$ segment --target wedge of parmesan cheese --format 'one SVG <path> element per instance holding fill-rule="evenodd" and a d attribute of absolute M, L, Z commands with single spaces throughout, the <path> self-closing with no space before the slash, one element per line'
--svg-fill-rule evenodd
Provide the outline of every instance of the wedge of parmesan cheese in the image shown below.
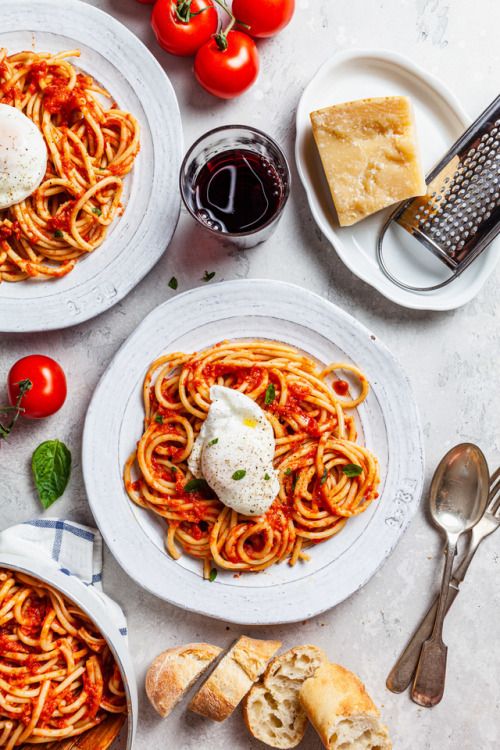
<path fill-rule="evenodd" d="M 426 183 L 419 161 L 416 132 L 411 103 L 407 97 L 395 96 L 380 98 L 365 99 L 339 104 L 313 112 L 310 116 L 314 135 L 341 226 L 351 225 L 381 209 L 406 199 L 426 194 Z"/>

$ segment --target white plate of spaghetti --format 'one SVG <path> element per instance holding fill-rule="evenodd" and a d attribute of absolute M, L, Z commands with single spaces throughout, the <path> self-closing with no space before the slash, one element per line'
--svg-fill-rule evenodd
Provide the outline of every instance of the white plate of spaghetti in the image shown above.
<path fill-rule="evenodd" d="M 339 603 L 365 583 L 393 550 L 420 498 L 423 479 L 423 448 L 418 416 L 408 381 L 395 360 L 370 332 L 326 300 L 299 287 L 275 281 L 234 281 L 185 293 L 155 309 L 119 351 L 97 387 L 86 418 L 83 443 L 83 472 L 91 508 L 109 547 L 127 573 L 150 592 L 181 607 L 240 624 L 271 624 L 306 619 Z M 260 464 L 265 433 L 248 451 L 241 442 L 242 429 L 249 440 L 260 419 L 272 436 L 271 464 Z M 274 480 L 277 492 L 266 509 L 241 504 L 253 489 L 262 495 Z M 238 390 L 236 406 L 214 423 L 212 412 L 216 395 L 230 396 Z M 223 495 L 216 480 L 225 470 L 228 493 Z M 202 469 L 196 470 L 193 456 L 202 449 Z M 218 456 L 218 470 L 210 474 Z"/>
<path fill-rule="evenodd" d="M 62 574 L 54 565 L 11 554 L 0 558 L 0 747 L 8 749 L 50 743 L 50 747 L 97 731 L 103 736 L 115 736 L 128 716 L 127 747 L 131 749 L 137 722 L 137 695 L 134 672 L 125 640 L 108 616 L 104 604 L 91 594 L 79 580 Z"/>
<path fill-rule="evenodd" d="M 47 153 L 46 171 L 39 186 L 23 200 L 0 210 L 0 330 L 5 331 L 28 331 L 57 329 L 82 322 L 106 310 L 129 292 L 161 257 L 176 227 L 180 206 L 177 183 L 182 146 L 182 132 L 177 102 L 169 80 L 153 56 L 134 35 L 108 14 L 77 0 L 6 0 L 2 5 L 2 27 L 0 31 L 0 104 L 15 108 L 30 120 L 43 136 Z"/>

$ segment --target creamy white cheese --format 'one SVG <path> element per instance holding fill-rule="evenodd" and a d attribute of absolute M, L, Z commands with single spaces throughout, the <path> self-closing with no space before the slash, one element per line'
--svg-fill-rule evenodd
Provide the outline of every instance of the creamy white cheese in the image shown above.
<path fill-rule="evenodd" d="M 273 466 L 275 443 L 274 432 L 262 409 L 251 399 L 239 391 L 227 387 L 214 385 L 210 388 L 211 405 L 207 417 L 195 442 L 188 462 L 190 470 L 195 477 L 205 479 L 222 503 L 242 514 L 251 516 L 260 515 L 267 511 L 280 491 L 278 475 Z"/>
<path fill-rule="evenodd" d="M 4 104 L 0 104 L 0 209 L 5 209 L 29 197 L 40 184 L 45 174 L 47 162 L 47 150 L 43 136 L 35 124 L 17 108 Z"/>

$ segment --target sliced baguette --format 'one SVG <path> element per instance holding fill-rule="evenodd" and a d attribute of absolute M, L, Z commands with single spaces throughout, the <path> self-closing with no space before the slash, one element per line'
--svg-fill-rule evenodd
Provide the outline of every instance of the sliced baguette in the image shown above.
<path fill-rule="evenodd" d="M 266 668 L 268 661 L 281 646 L 281 642 L 259 640 L 241 636 L 220 662 L 195 695 L 189 705 L 190 710 L 216 721 L 223 721 L 228 718 Z"/>
<path fill-rule="evenodd" d="M 244 717 L 248 728 L 253 736 L 275 748 L 292 749 L 301 742 L 307 727 L 307 717 L 299 702 L 299 691 L 304 680 L 311 677 L 326 659 L 325 654 L 317 647 L 309 645 L 294 648 L 275 658 L 269 665 L 262 680 L 251 689 L 244 703 Z"/>
<path fill-rule="evenodd" d="M 221 648 L 205 643 L 192 643 L 182 646 L 169 649 L 158 656 L 152 663 L 147 673 L 145 686 L 148 697 L 156 711 L 165 719 L 188 690 L 222 652 Z"/>
<path fill-rule="evenodd" d="M 314 676 L 304 682 L 300 691 L 300 701 L 309 719 L 318 733 L 325 747 L 329 750 L 391 750 L 392 746 L 387 729 L 379 720 L 380 713 L 367 693 L 363 684 L 356 675 L 341 666 L 334 664 L 324 664 L 317 671 Z"/>

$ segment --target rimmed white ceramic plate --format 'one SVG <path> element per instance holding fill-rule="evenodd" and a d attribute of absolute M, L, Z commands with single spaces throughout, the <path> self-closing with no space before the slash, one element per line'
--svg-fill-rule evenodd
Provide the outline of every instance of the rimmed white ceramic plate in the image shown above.
<path fill-rule="evenodd" d="M 134 34 L 109 15 L 79 0 L 1 0 L 0 44 L 11 52 L 26 49 L 57 51 L 79 48 L 82 54 L 74 63 L 104 85 L 121 107 L 133 113 L 139 121 L 141 129 L 141 149 L 132 172 L 126 177 L 124 194 L 125 212 L 112 226 L 102 246 L 87 257 L 80 260 L 69 275 L 61 279 L 44 281 L 34 280 L 0 284 L 0 330 L 4 332 L 37 331 L 64 328 L 84 321 L 104 311 L 119 301 L 135 286 L 160 258 L 170 241 L 176 226 L 180 209 L 178 178 L 182 149 L 182 128 L 176 97 L 168 78 L 153 56 Z"/>
<path fill-rule="evenodd" d="M 383 274 L 376 261 L 376 239 L 391 210 L 383 211 L 351 227 L 338 227 L 330 193 L 313 138 L 309 115 L 314 110 L 344 101 L 381 96 L 408 95 L 414 104 L 421 156 L 426 174 L 433 167 L 470 123 L 470 119 L 457 99 L 441 82 L 402 56 L 384 51 L 356 50 L 337 54 L 322 66 L 303 93 L 297 111 L 296 162 L 314 219 L 341 259 L 352 272 L 394 302 L 409 308 L 433 310 L 453 309 L 470 301 L 479 291 L 494 269 L 500 257 L 500 240 L 495 241 L 457 280 L 442 289 L 422 294 L 400 289 Z M 389 234 L 385 243 L 387 264 L 397 278 L 416 286 L 425 286 L 440 282 L 449 276 L 449 272 L 441 262 L 417 244 L 418 254 L 401 244 L 403 237 Z"/>
<path fill-rule="evenodd" d="M 86 417 L 83 440 L 83 475 L 92 511 L 106 542 L 122 567 L 138 584 L 159 597 L 181 607 L 227 621 L 242 624 L 272 624 L 306 619 L 336 605 L 362 586 L 374 574 L 396 545 L 420 499 L 423 480 L 423 446 L 417 411 L 408 381 L 397 362 L 377 338 L 350 316 L 322 298 L 299 287 L 275 281 L 246 280 L 228 282 L 187 292 L 160 306 L 148 316 L 117 353 L 97 387 Z M 143 420 L 142 383 L 149 364 L 162 353 L 170 351 L 195 351 L 222 340 L 261 337 L 287 342 L 323 362 L 343 360 L 357 364 L 367 375 L 373 389 L 358 413 L 361 436 L 380 459 L 382 480 L 381 498 L 362 515 L 351 519 L 340 535 L 312 549 L 311 562 L 290 567 L 286 562 L 256 574 L 245 574 L 238 578 L 221 571 L 213 583 L 201 579 L 201 563 L 184 555 L 178 562 L 169 558 L 164 549 L 164 526 L 155 516 L 131 503 L 121 482 L 124 462 L 141 436 Z"/>

